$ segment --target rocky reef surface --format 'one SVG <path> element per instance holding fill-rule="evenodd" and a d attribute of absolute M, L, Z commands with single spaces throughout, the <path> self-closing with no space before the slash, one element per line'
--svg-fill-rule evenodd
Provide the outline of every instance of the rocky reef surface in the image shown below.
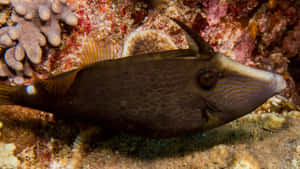
<path fill-rule="evenodd" d="M 201 0 L 111 0 L 0 0 L 0 49 L 1 59 L 0 69 L 1 81 L 14 84 L 31 83 L 30 74 L 34 73 L 42 79 L 52 73 L 70 70 L 78 66 L 81 46 L 87 42 L 89 36 L 101 41 L 108 40 L 114 44 L 115 53 L 120 57 L 134 51 L 123 49 L 124 42 L 134 30 L 140 30 L 145 38 L 154 34 L 164 34 L 171 39 L 161 39 L 157 41 L 169 41 L 170 49 L 179 48 L 188 48 L 184 35 L 180 28 L 171 22 L 168 17 L 173 17 L 179 19 L 199 33 L 214 49 L 243 64 L 275 72 L 283 75 L 288 83 L 288 88 L 280 95 L 272 98 L 254 112 L 233 122 L 207 132 L 185 137 L 166 139 L 150 139 L 103 130 L 97 126 L 71 121 L 59 120 L 49 113 L 17 106 L 0 106 L 0 168 L 197 168 L 202 169 L 219 168 L 242 169 L 246 168 L 299 169 L 300 165 L 300 126 L 299 107 L 300 75 L 299 70 L 300 58 L 299 54 L 300 44 L 300 3 L 296 0 Z M 32 32 L 25 35 L 24 30 Z M 34 40 L 30 44 L 28 38 Z M 35 49 L 27 47 L 32 45 Z"/>
<path fill-rule="evenodd" d="M 300 111 L 288 111 L 282 115 L 275 112 L 264 114 L 251 114 L 225 125 L 207 132 L 189 136 L 167 139 L 151 139 L 104 130 L 98 127 L 74 122 L 58 121 L 54 121 L 50 115 L 45 113 L 41 115 L 39 111 L 35 111 L 26 108 L 16 107 L 9 109 L 6 107 L 1 107 L 1 127 L 0 156 L 1 157 L 0 168 L 96 168 L 186 168 L 213 169 L 217 168 L 240 169 L 257 169 L 266 168 L 279 169 L 283 168 L 298 169 L 300 161 Z M 25 118 L 24 114 L 30 115 L 30 118 Z"/>

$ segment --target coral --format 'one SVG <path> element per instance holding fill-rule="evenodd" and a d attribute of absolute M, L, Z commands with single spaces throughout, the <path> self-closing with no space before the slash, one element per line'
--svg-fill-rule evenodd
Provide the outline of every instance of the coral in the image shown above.
<path fill-rule="evenodd" d="M 0 138 L 2 135 L 1 130 L 3 127 L 3 122 L 0 121 Z"/>
<path fill-rule="evenodd" d="M 239 22 L 229 19 L 223 21 L 216 25 L 212 26 L 206 27 L 201 34 L 202 34 L 203 38 L 209 42 L 215 49 L 217 51 L 223 53 L 228 56 L 235 60 L 239 61 L 241 63 L 245 64 L 249 64 L 252 62 L 250 58 L 252 54 L 252 52 L 255 46 L 255 43 L 249 34 L 243 29 L 241 24 Z"/>
<path fill-rule="evenodd" d="M 189 48 L 185 38 L 184 34 L 181 28 L 167 17 L 157 15 L 159 16 L 152 16 L 153 18 L 146 21 L 143 25 L 139 27 L 136 31 L 146 31 L 144 35 L 144 39 L 147 38 L 151 39 L 158 38 L 157 42 L 164 40 L 166 43 L 165 47 L 161 46 L 161 48 L 170 49 L 175 49 L 174 47 L 181 49 Z M 147 31 L 157 31 L 156 35 L 151 36 Z M 124 49 L 127 47 L 125 44 Z"/>
<path fill-rule="evenodd" d="M 202 3 L 205 8 L 207 21 L 209 24 L 210 25 L 214 25 L 220 22 L 220 19 L 226 15 L 227 13 L 228 5 L 228 1 L 220 0 L 204 0 L 206 1 L 202 1 Z"/>
<path fill-rule="evenodd" d="M 281 94 L 291 99 L 295 102 L 295 95 L 288 91 L 294 91 L 295 85 L 292 79 L 288 74 L 288 68 L 289 58 L 299 55 L 299 50 L 300 46 L 299 39 L 299 4 L 292 0 L 288 1 L 277 0 L 263 1 L 252 0 L 248 1 L 242 0 L 233 1 L 212 0 L 202 1 L 200 7 L 203 12 L 198 12 L 192 8 L 187 14 L 177 16 L 187 23 L 191 21 L 185 19 L 190 13 L 194 15 L 192 22 L 192 28 L 196 31 L 217 51 L 224 54 L 241 63 L 251 66 L 285 75 L 288 84 L 288 88 L 293 90 L 287 90 Z M 292 77 L 297 79 L 297 76 Z"/>
<path fill-rule="evenodd" d="M 14 144 L 13 143 L 9 144 L 7 144 L 0 142 L 0 168 L 6 169 L 15 168 L 19 165 L 20 161 L 14 156 L 14 152 L 16 148 Z"/>
<path fill-rule="evenodd" d="M 8 5 L 10 2 L 10 0 L 0 0 L 0 5 Z"/>
<path fill-rule="evenodd" d="M 253 112 L 253 113 L 257 114 L 268 113 L 276 112 L 284 114 L 291 111 L 291 110 L 295 110 L 299 109 L 299 106 L 298 106 L 291 101 L 292 100 L 286 99 L 286 98 L 279 95 L 277 95 L 267 100 L 266 102 Z"/>
<path fill-rule="evenodd" d="M 299 118 L 300 116 L 300 112 L 298 111 L 291 111 L 287 113 L 282 114 L 286 116 L 290 116 Z"/>
<path fill-rule="evenodd" d="M 299 6 L 294 5 L 292 1 L 276 1 L 277 8 L 270 8 L 270 3 L 263 3 L 257 10 L 251 18 L 251 22 L 257 27 L 256 31 L 256 35 L 257 35 L 255 39 L 257 43 L 256 46 L 257 46 L 254 52 L 257 55 L 252 56 L 256 66 L 260 68 L 275 72 L 283 74 L 287 72 L 288 58 L 294 56 L 299 52 L 295 48 L 300 47 L 299 41 L 297 37 L 297 24 L 300 15 L 297 13 Z"/>
<path fill-rule="evenodd" d="M 5 48 L 10 48 L 5 51 L 4 59 L 7 65 L 16 72 L 18 76 L 22 76 L 24 74 L 27 76 L 31 76 L 32 71 L 28 63 L 28 61 L 34 64 L 38 64 L 41 63 L 42 51 L 41 47 L 46 45 L 46 40 L 44 34 L 47 38 L 49 43 L 54 46 L 59 46 L 61 43 L 61 29 L 59 24 L 59 20 L 63 21 L 67 24 L 71 26 L 77 25 L 77 18 L 68 6 L 66 0 L 42 0 L 44 1 L 36 0 L 31 1 L 25 0 L 11 0 L 10 2 L 14 10 L 10 19 L 16 24 L 12 26 L 7 26 L 0 29 L 0 47 Z M 0 4 L 6 4 L 10 1 L 1 1 Z M 9 76 L 10 74 L 1 73 L 1 75 Z M 30 60 L 24 59 L 26 54 L 26 57 Z"/>
<path fill-rule="evenodd" d="M 238 156 L 236 160 L 235 160 L 233 165 L 229 168 L 232 169 L 260 169 L 259 165 L 258 164 L 258 163 L 252 155 L 248 153 L 243 154 L 242 156 Z"/>
<path fill-rule="evenodd" d="M 284 117 L 287 124 L 286 127 L 274 130 L 266 130 L 264 127 L 265 118 L 260 114 L 252 114 L 225 125 L 202 134 L 198 134 L 181 138 L 163 139 L 150 139 L 112 132 L 108 130 L 101 130 L 95 136 L 93 133 L 98 127 L 81 128 L 80 131 L 76 130 L 78 122 L 68 122 L 62 121 L 53 123 L 49 123 L 42 127 L 36 124 L 32 129 L 28 130 L 31 134 L 38 133 L 36 137 L 29 137 L 28 134 L 24 135 L 24 131 L 20 132 L 23 128 L 20 122 L 7 116 L 16 122 L 16 126 L 12 126 L 11 130 L 5 130 L 9 124 L 5 123 L 3 130 L 3 134 L 0 140 L 9 140 L 14 143 L 19 150 L 15 152 L 21 163 L 18 168 L 64 168 L 76 166 L 78 168 L 166 168 L 229 168 L 248 165 L 275 169 L 279 167 L 286 168 L 295 169 L 299 161 L 299 157 L 296 153 L 299 142 L 300 112 L 296 111 L 287 112 L 287 116 L 276 114 L 279 118 Z M 19 108 L 13 111 L 27 113 L 28 112 Z M 0 112 L 0 114 L 7 110 L 3 109 Z M 8 112 L 8 114 L 17 114 L 12 112 Z M 7 119 L 2 116 L 1 119 Z M 298 117 L 294 116 L 298 113 Z"/>
<path fill-rule="evenodd" d="M 2 9 L 0 5 L 0 11 L 1 9 L 0 16 L 0 26 L 1 26 L 7 23 L 7 21 L 10 15 L 10 10 L 11 12 L 10 8 L 6 8 Z"/>
<path fill-rule="evenodd" d="M 101 166 L 103 168 L 203 168 L 207 169 L 212 168 L 270 168 L 274 169 L 285 168 L 297 169 L 294 164 L 299 161 L 294 156 L 296 146 L 300 144 L 299 139 L 299 118 L 294 118 L 291 120 L 288 116 L 286 119 L 288 126 L 275 131 L 270 131 L 263 128 L 264 118 L 260 115 L 249 115 L 216 129 L 200 134 L 188 137 L 168 139 L 167 140 L 147 139 L 121 134 L 110 136 L 99 136 L 98 140 L 94 140 L 97 144 L 87 156 L 82 159 L 82 168 L 97 168 Z M 282 118 L 282 115 L 275 115 Z M 294 159 L 293 161 L 285 159 Z M 279 147 L 276 149 L 273 147 Z"/>
<path fill-rule="evenodd" d="M 268 113 L 270 114 L 263 114 L 262 116 L 263 124 L 263 128 L 267 130 L 276 130 L 281 129 L 286 121 L 287 120 L 283 117 L 277 115 L 273 113 Z"/>
<path fill-rule="evenodd" d="M 168 36 L 154 30 L 150 30 L 142 31 L 137 30 L 137 31 L 132 33 L 127 39 L 125 43 L 123 52 L 122 56 L 129 56 L 154 52 L 176 49 L 176 45 L 172 42 Z"/>
<path fill-rule="evenodd" d="M 269 100 L 252 114 L 207 132 L 185 137 L 162 140 L 158 139 L 148 139 L 104 130 L 100 133 L 91 137 L 85 135 L 84 129 L 79 132 L 77 128 L 78 122 L 55 120 L 53 114 L 46 113 L 14 106 L 0 107 L 0 117 L 5 125 L 1 130 L 2 135 L 0 141 L 14 143 L 16 147 L 15 153 L 21 162 L 20 168 L 70 168 L 74 167 L 83 168 L 239 168 L 253 167 L 277 169 L 281 168 L 298 169 L 300 160 L 299 140 L 300 114 L 296 105 L 292 103 L 290 98 L 275 96 Z M 71 36 L 62 36 L 62 47 L 48 50 L 46 45 L 44 54 L 48 57 L 49 62 L 55 63 L 59 71 L 69 70 L 75 67 L 80 53 L 80 47 L 87 35 L 92 36 L 98 40 L 108 39 L 114 43 L 118 56 L 122 56 L 124 40 L 135 30 L 146 31 L 153 30 L 158 34 L 164 34 L 170 38 L 177 48 L 188 48 L 183 33 L 168 17 L 174 17 L 182 21 L 191 27 L 206 39 L 214 49 L 242 63 L 288 76 L 287 67 L 295 80 L 299 77 L 299 62 L 291 61 L 288 66 L 289 59 L 299 57 L 299 7 L 291 0 L 272 0 L 268 1 L 246 0 L 227 1 L 223 0 L 206 0 L 202 1 L 194 0 L 157 0 L 153 1 L 119 0 L 110 1 L 106 0 L 69 0 L 69 2 L 78 2 L 77 6 L 78 26 L 72 32 Z M 11 41 L 8 30 L 0 31 L 1 36 L 5 34 L 0 40 L 12 43 L 10 46 L 14 47 L 18 41 Z M 30 59 L 27 55 L 21 62 L 23 66 L 22 74 L 30 63 Z M 0 74 L 7 74 L 7 64 L 0 61 Z M 7 0 L 0 0 L 0 3 L 11 3 Z M 21 125 L 29 121 L 29 127 Z M 16 122 L 10 125 L 6 120 Z M 294 86 L 290 84 L 288 91 Z M 293 69 L 290 69 L 293 62 Z"/>
<path fill-rule="evenodd" d="M 282 44 L 282 49 L 284 49 L 286 53 L 289 58 L 296 56 L 300 51 L 300 21 L 298 21 L 298 22 L 294 28 L 293 30 L 289 31 L 286 37 L 284 37 Z"/>
<path fill-rule="evenodd" d="M 95 134 L 99 132 L 99 128 L 94 126 L 85 128 L 79 132 L 75 139 L 70 140 L 73 141 L 73 146 L 64 143 L 67 140 L 63 140 L 56 138 L 51 137 L 49 140 L 42 138 L 37 139 L 35 143 L 23 149 L 17 156 L 22 162 L 18 167 L 23 168 L 32 168 L 33 165 L 36 168 L 51 168 L 56 169 L 65 168 L 79 168 L 81 161 L 83 157 L 84 149 L 92 139 Z M 65 131 L 63 135 L 70 134 L 70 131 Z"/>
<path fill-rule="evenodd" d="M 82 136 L 80 133 L 75 139 L 74 143 L 73 144 L 72 153 L 72 157 L 69 161 L 67 166 L 65 167 L 68 168 L 78 168 L 78 167 L 80 163 L 82 158 L 82 154 L 81 153 L 83 145 Z"/>
<path fill-rule="evenodd" d="M 15 44 L 11 38 L 9 36 L 7 32 L 8 32 L 9 28 L 8 27 L 4 27 L 0 29 L 0 47 L 3 48 L 9 47 L 15 45 Z"/>
<path fill-rule="evenodd" d="M 23 149 L 17 156 L 19 158 L 21 162 L 18 167 L 21 168 L 25 169 L 29 169 L 33 167 L 31 166 L 35 166 L 35 168 L 48 168 L 50 157 L 51 159 L 51 154 L 49 149 L 51 142 L 49 143 L 42 142 L 39 140 L 37 140 L 37 143 L 31 146 L 29 146 Z"/>
<path fill-rule="evenodd" d="M 85 144 L 89 143 L 93 135 L 94 135 L 100 131 L 101 130 L 97 127 L 88 127 L 87 129 L 81 130 L 78 136 L 76 137 L 74 143 L 73 141 L 72 156 L 68 163 L 67 168 L 79 168 L 79 166 L 83 157 L 82 158 L 82 153 L 84 150 L 84 144 Z"/>
<path fill-rule="evenodd" d="M 52 123 L 55 121 L 54 116 L 53 114 L 32 109 L 24 107 L 19 106 L 0 106 L 0 110 L 1 114 L 0 115 L 0 119 L 7 119 L 12 121 L 17 120 L 20 122 L 30 122 L 31 125 L 40 125 L 42 126 L 48 123 Z"/>

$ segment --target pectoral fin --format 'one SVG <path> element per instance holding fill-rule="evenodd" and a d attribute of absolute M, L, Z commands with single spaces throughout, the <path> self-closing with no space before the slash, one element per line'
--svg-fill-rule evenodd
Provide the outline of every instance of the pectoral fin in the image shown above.
<path fill-rule="evenodd" d="M 71 71 L 62 73 L 57 75 L 51 75 L 49 78 L 45 79 L 39 79 L 34 76 L 34 85 L 40 87 L 41 87 L 49 93 L 49 94 L 54 95 L 61 95 L 65 94 L 73 83 L 79 70 L 80 69 L 76 69 Z"/>

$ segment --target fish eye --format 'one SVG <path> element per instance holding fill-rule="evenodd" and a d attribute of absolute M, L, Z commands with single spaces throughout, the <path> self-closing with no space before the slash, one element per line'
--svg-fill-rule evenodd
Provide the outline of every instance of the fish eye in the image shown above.
<path fill-rule="evenodd" d="M 215 85 L 217 81 L 217 72 L 216 72 L 212 70 L 207 69 L 203 70 L 200 70 L 198 73 L 197 77 L 197 81 L 200 87 L 204 89 L 209 89 L 215 86 Z"/>

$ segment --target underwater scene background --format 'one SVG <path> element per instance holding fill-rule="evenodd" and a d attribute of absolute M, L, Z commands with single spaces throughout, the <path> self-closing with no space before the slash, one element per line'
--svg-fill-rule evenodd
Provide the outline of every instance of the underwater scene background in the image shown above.
<path fill-rule="evenodd" d="M 277 73 L 283 76 L 287 83 L 287 89 L 270 99 L 252 113 L 227 124 L 203 133 L 166 139 L 155 139 L 136 136 L 104 129 L 96 125 L 69 120 L 58 119 L 53 114 L 19 106 L 0 106 L 0 168 L 166 168 L 217 169 L 221 168 L 240 169 L 257 169 L 261 168 L 272 169 L 300 169 L 300 114 L 299 110 L 300 74 L 300 1 L 295 0 L 109 0 L 0 0 L 0 76 L 1 83 L 13 85 L 27 85 L 32 83 L 34 78 L 46 78 L 57 72 L 63 72 L 77 68 L 80 64 L 80 56 L 83 45 L 87 44 L 90 36 L 96 40 L 113 43 L 113 52 L 119 57 L 132 54 L 128 46 L 124 46 L 125 39 L 134 31 L 151 30 L 153 32 L 142 35 L 145 41 L 153 41 L 164 46 L 166 40 L 168 45 L 160 48 L 179 49 L 189 48 L 183 32 L 170 18 L 175 18 L 181 21 L 198 33 L 208 42 L 213 49 L 245 65 Z M 159 47 L 155 49 L 151 48 L 144 49 L 145 53 L 161 51 Z M 156 33 L 166 35 L 164 39 L 157 38 Z"/>

